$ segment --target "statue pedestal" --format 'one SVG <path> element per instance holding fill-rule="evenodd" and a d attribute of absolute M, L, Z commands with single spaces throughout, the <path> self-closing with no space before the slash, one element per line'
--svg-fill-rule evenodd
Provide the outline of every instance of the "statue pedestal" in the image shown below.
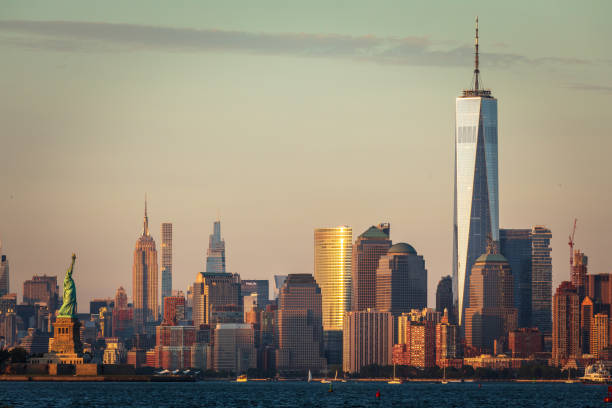
<path fill-rule="evenodd" d="M 69 317 L 57 317 L 54 327 L 54 337 L 53 342 L 50 348 L 50 351 L 60 354 L 78 354 L 82 353 L 82 344 L 80 338 L 80 323 L 77 318 Z"/>

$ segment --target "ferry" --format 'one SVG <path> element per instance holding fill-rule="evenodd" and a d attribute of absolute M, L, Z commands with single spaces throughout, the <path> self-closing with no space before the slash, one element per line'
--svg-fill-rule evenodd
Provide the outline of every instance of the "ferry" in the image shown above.
<path fill-rule="evenodd" d="M 586 367 L 584 376 L 579 378 L 583 383 L 596 384 L 608 384 L 612 383 L 612 378 L 602 362 L 597 362 L 594 364 Z"/>

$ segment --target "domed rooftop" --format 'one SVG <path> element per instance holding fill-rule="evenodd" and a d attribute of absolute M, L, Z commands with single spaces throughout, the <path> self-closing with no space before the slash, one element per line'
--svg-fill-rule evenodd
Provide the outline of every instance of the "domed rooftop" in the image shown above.
<path fill-rule="evenodd" d="M 475 262 L 479 263 L 484 262 L 495 262 L 499 263 L 501 262 L 508 263 L 508 260 L 501 254 L 495 253 L 485 253 L 478 257 Z"/>
<path fill-rule="evenodd" d="M 417 253 L 415 249 L 410 245 L 406 243 L 398 243 L 391 246 L 388 251 L 389 254 L 395 253 L 396 254 L 408 254 L 417 255 Z"/>

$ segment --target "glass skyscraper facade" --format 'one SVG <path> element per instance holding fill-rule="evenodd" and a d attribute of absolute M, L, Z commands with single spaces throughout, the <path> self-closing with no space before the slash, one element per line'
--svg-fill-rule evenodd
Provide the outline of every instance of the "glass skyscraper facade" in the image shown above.
<path fill-rule="evenodd" d="M 549 335 L 552 331 L 551 311 L 552 293 L 552 263 L 550 242 L 552 238 L 551 230 L 543 226 L 534 226 L 531 233 L 532 239 L 532 280 L 531 284 L 532 302 L 531 308 L 532 318 L 532 326 L 537 328 L 544 334 Z"/>
<path fill-rule="evenodd" d="M 167 297 L 172 296 L 172 223 L 162 223 L 161 230 L 161 267 L 162 283 L 161 294 L 162 316 L 164 315 L 164 298 Z"/>
<path fill-rule="evenodd" d="M 478 46 L 478 26 L 476 26 L 476 58 L 474 74 L 474 81 L 472 89 L 464 90 L 462 95 L 456 99 L 456 109 L 454 191 L 454 220 L 453 281 L 454 301 L 457 305 L 458 324 L 463 324 L 464 311 L 469 305 L 470 272 L 475 260 L 486 251 L 489 236 L 495 241 L 499 241 L 498 186 L 498 142 L 497 119 L 497 101 L 491 94 L 491 90 L 479 89 Z"/>
<path fill-rule="evenodd" d="M 213 233 L 209 237 L 209 247 L 207 252 L 206 265 L 206 273 L 226 273 L 225 245 L 225 241 L 221 239 L 220 225 L 220 221 L 215 221 Z"/>
<path fill-rule="evenodd" d="M 519 327 L 531 327 L 531 309 L 532 297 L 531 293 L 532 285 L 532 250 L 531 229 L 500 229 L 500 253 L 504 255 L 510 264 L 513 279 L 514 289 L 514 306 L 518 311 L 518 323 Z"/>
<path fill-rule="evenodd" d="M 321 289 L 322 299 L 323 326 L 324 330 L 343 331 L 343 320 L 345 312 L 350 310 L 351 292 L 352 233 L 352 228 L 348 226 L 341 226 L 332 228 L 319 228 L 314 230 L 314 278 Z"/>

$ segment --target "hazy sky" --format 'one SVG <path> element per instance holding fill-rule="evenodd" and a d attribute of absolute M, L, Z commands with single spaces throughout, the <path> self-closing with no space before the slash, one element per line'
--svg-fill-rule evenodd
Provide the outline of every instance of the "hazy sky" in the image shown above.
<path fill-rule="evenodd" d="M 591 273 L 610 272 L 612 120 L 612 56 L 610 52 L 612 3 L 606 1 L 425 2 L 421 1 L 243 1 L 104 1 L 3 1 L 0 5 L 0 124 L 0 237 L 10 261 L 12 290 L 21 293 L 23 280 L 42 273 L 63 276 L 73 251 L 79 255 L 75 276 L 82 312 L 91 297 L 113 296 L 118 286 L 125 286 L 131 299 L 133 248 L 142 231 L 143 197 L 148 194 L 151 229 L 159 246 L 160 222 L 174 222 L 174 288 L 185 289 L 202 269 L 212 223 L 220 212 L 229 268 L 244 278 L 271 278 L 275 274 L 313 272 L 313 228 L 351 224 L 355 237 L 374 223 L 390 221 L 393 242 L 409 242 L 424 256 L 429 274 L 429 305 L 435 305 L 435 287 L 440 277 L 451 273 L 452 243 L 454 100 L 471 83 L 474 16 L 480 15 L 481 77 L 499 101 L 500 225 L 507 228 L 524 228 L 545 223 L 553 232 L 554 287 L 569 275 L 567 238 L 574 217 L 578 217 L 577 246 L 588 253 Z"/>

